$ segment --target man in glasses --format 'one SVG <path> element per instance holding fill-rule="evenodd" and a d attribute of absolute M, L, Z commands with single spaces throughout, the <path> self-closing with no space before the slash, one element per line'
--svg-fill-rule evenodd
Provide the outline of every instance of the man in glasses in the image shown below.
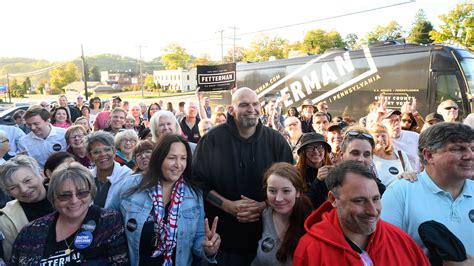
<path fill-rule="evenodd" d="M 444 121 L 447 122 L 457 122 L 456 120 L 458 117 L 458 111 L 459 107 L 458 106 L 453 100 L 449 99 L 440 103 L 437 109 L 437 113 L 443 116 Z"/>
<path fill-rule="evenodd" d="M 333 169 L 325 180 L 326 185 L 329 191 L 328 200 L 307 218 L 305 222 L 306 234 L 301 238 L 294 254 L 293 265 L 429 265 L 428 261 L 423 252 L 407 234 L 398 228 L 380 219 L 380 215 L 382 210 L 380 193 L 376 181 L 376 177 L 370 169 L 358 162 L 349 160 L 341 163 Z"/>
<path fill-rule="evenodd" d="M 418 150 L 417 150 L 419 134 L 415 132 L 410 131 L 402 130 L 401 123 L 401 117 L 400 119 L 401 112 L 397 110 L 392 110 L 388 109 L 381 123 L 387 128 L 394 145 L 395 149 L 404 151 L 407 155 L 409 159 L 410 163 L 412 167 L 415 171 L 419 171 L 420 165 L 418 154 Z"/>
<path fill-rule="evenodd" d="M 426 251 L 425 246 L 419 235 L 418 229 L 420 224 L 426 221 L 434 220 L 443 224 L 462 242 L 468 255 L 468 260 L 457 265 L 474 265 L 474 240 L 473 236 L 474 222 L 474 183 L 471 179 L 474 174 L 474 130 L 468 126 L 458 123 L 438 123 L 426 129 L 420 136 L 418 150 L 425 170 L 417 175 L 417 182 L 410 182 L 406 180 L 400 180 L 390 186 L 384 194 L 382 202 L 384 210 L 382 215 L 383 219 L 399 227 L 412 236 L 417 243 Z"/>

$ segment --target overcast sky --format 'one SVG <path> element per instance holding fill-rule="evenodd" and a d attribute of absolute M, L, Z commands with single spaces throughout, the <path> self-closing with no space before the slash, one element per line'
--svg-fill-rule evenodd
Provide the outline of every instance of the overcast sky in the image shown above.
<path fill-rule="evenodd" d="M 361 37 L 378 25 L 385 25 L 392 19 L 401 24 L 406 32 L 410 29 L 414 16 L 418 9 L 424 9 L 432 23 L 436 26 L 440 23 L 438 15 L 446 13 L 463 1 L 453 0 L 420 0 L 411 2 L 406 0 L 395 1 L 377 0 L 331 0 L 327 1 L 315 0 L 268 1 L 264 0 L 213 1 L 209 0 L 190 1 L 142 0 L 125 1 L 121 0 L 2 0 L 0 57 L 24 57 L 59 61 L 70 60 L 80 56 L 80 45 L 83 44 L 85 55 L 95 55 L 105 53 L 117 54 L 139 58 L 139 45 L 143 46 L 141 55 L 146 61 L 159 56 L 163 47 L 172 42 L 176 42 L 186 48 L 187 52 L 197 56 L 206 53 L 216 60 L 220 59 L 221 50 L 219 30 L 224 30 L 224 36 L 233 36 L 233 30 L 229 27 L 237 27 L 238 38 L 235 45 L 247 47 L 255 32 L 271 28 L 283 27 L 277 30 L 264 32 L 272 36 L 279 36 L 291 41 L 302 40 L 306 31 L 317 28 L 328 30 L 336 29 L 343 36 L 349 33 L 355 33 Z M 369 12 L 311 23 L 306 22 L 386 6 L 400 4 L 400 5 Z M 232 47 L 233 42 L 232 38 L 225 38 L 224 52 Z M 284 26 L 303 23 L 305 24 L 291 27 Z"/>

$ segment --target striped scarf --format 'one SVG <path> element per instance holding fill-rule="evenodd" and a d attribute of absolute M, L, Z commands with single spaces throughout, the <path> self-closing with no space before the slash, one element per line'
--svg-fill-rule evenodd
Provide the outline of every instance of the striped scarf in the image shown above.
<path fill-rule="evenodd" d="M 165 208 L 163 200 L 162 188 L 159 183 L 150 193 L 151 198 L 152 198 L 155 215 L 155 222 L 154 226 L 155 232 L 159 241 L 154 252 L 153 251 L 152 257 L 157 257 L 163 254 L 164 258 L 163 266 L 173 265 L 172 258 L 173 250 L 175 249 L 177 240 L 178 224 L 177 222 L 179 209 L 181 205 L 184 192 L 184 182 L 182 176 L 174 185 L 171 195 L 171 200 L 166 221 L 163 218 L 165 214 Z"/>

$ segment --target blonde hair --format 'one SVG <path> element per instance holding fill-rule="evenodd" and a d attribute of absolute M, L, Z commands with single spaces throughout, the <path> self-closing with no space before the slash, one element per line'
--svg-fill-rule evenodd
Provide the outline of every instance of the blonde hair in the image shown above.
<path fill-rule="evenodd" d="M 385 154 L 390 155 L 393 153 L 394 149 L 392 139 L 389 133 L 388 134 L 388 130 L 383 124 L 379 123 L 375 123 L 369 130 L 369 133 L 373 136 L 377 133 L 383 133 L 386 135 L 387 139 L 387 141 L 386 146 L 384 150 Z"/>

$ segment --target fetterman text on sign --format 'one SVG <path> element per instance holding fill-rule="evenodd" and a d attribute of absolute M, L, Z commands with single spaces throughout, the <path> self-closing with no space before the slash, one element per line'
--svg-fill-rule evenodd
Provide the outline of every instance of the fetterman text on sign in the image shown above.
<path fill-rule="evenodd" d="M 236 63 L 231 63 L 229 64 L 216 65 L 208 66 L 197 66 L 197 84 L 201 91 L 211 91 L 230 90 L 235 87 L 236 77 Z"/>

